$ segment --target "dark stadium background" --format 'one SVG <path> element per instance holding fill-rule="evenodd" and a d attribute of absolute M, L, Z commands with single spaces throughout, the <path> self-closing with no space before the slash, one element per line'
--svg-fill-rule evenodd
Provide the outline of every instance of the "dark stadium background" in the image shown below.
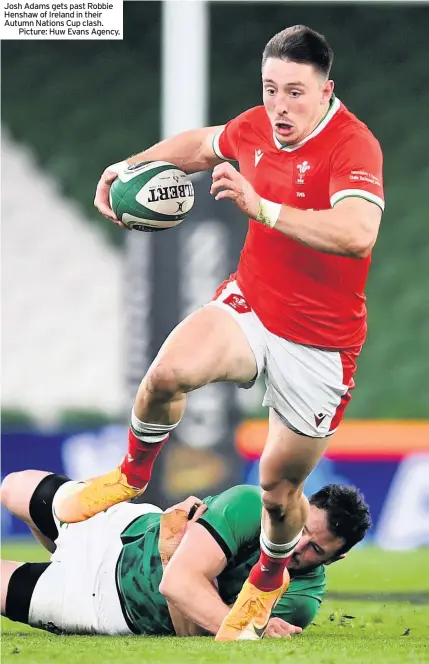
<path fill-rule="evenodd" d="M 15 180 L 16 193 L 2 211 L 9 260 L 3 271 L 3 323 L 7 340 L 26 330 L 22 346 L 3 347 L 3 360 L 14 375 L 14 389 L 4 373 L 3 392 L 3 474 L 31 466 L 66 472 L 87 477 L 125 451 L 126 422 L 137 383 L 162 340 L 189 307 L 200 305 L 198 292 L 205 294 L 234 267 L 245 231 L 245 220 L 227 204 L 214 204 L 208 194 L 208 176 L 196 182 L 197 204 L 189 219 L 177 230 L 144 238 L 122 232 L 97 214 L 92 205 L 95 186 L 104 167 L 150 145 L 160 139 L 161 5 L 157 2 L 126 2 L 124 8 L 124 41 L 109 42 L 2 42 L 2 127 L 8 138 L 8 154 L 19 148 L 30 155 L 31 168 L 52 179 L 61 196 L 76 205 L 82 223 L 96 227 L 100 243 L 115 253 L 124 271 L 118 310 L 124 322 L 119 347 L 111 348 L 121 360 L 119 374 L 123 399 L 110 409 L 96 401 L 105 387 L 102 383 L 85 406 L 72 400 L 60 408 L 43 399 L 44 383 L 55 368 L 48 352 L 59 343 L 53 327 L 41 343 L 33 331 L 34 324 L 53 313 L 41 294 L 40 305 L 13 307 L 30 286 L 31 272 L 15 296 L 17 256 L 36 256 L 56 234 L 61 220 L 53 218 L 48 231 L 38 232 L 38 210 L 35 204 L 32 240 L 22 232 L 21 202 L 29 195 Z M 428 140 L 429 76 L 427 62 L 428 8 L 414 4 L 288 4 L 219 2 L 210 4 L 209 124 L 222 124 L 246 108 L 260 103 L 260 59 L 263 46 L 273 33 L 289 25 L 304 23 L 325 34 L 336 54 L 332 73 L 338 96 L 376 134 L 384 150 L 386 207 L 368 284 L 369 337 L 359 363 L 355 390 L 341 438 L 310 478 L 308 491 L 330 481 L 354 482 L 364 490 L 373 510 L 375 529 L 371 536 L 379 544 L 399 548 L 428 544 L 428 404 L 427 367 L 429 326 L 427 272 L 429 263 L 428 222 Z M 208 494 L 238 481 L 257 481 L 257 453 L 263 439 L 265 411 L 258 406 L 259 398 L 238 394 L 232 387 L 216 386 L 191 397 L 188 415 L 160 461 L 147 498 L 165 505 L 188 493 Z M 24 345 L 39 357 L 46 352 L 45 373 L 31 374 L 31 362 L 21 360 Z M 68 252 L 39 267 L 53 280 L 61 278 L 61 264 Z M 63 306 L 83 317 L 80 300 L 65 289 Z M 70 357 L 70 372 L 57 375 L 57 381 L 86 380 Z M 31 386 L 39 406 L 22 406 L 19 375 L 22 389 Z M 23 532 L 14 520 L 2 520 L 6 537 Z M 87 290 L 94 288 L 99 276 L 96 263 Z M 7 171 L 2 176 L 4 190 L 12 191 Z M 98 320 L 99 334 L 103 338 L 103 320 Z M 91 371 L 91 356 L 85 367 Z"/>

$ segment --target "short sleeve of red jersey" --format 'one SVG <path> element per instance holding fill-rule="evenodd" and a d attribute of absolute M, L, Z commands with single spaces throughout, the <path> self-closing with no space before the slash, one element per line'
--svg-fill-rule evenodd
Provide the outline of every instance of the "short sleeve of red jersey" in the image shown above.
<path fill-rule="evenodd" d="M 238 160 L 238 154 L 240 130 L 240 116 L 237 117 L 228 122 L 221 131 L 216 134 L 213 140 L 213 148 L 215 153 L 220 159 L 233 160 Z"/>
<path fill-rule="evenodd" d="M 372 134 L 358 131 L 345 140 L 340 142 L 335 148 L 332 155 L 329 190 L 330 202 L 332 207 L 341 200 L 348 197 L 359 197 L 364 198 L 376 204 L 384 211 L 384 198 L 382 174 L 383 157 L 379 143 Z"/>

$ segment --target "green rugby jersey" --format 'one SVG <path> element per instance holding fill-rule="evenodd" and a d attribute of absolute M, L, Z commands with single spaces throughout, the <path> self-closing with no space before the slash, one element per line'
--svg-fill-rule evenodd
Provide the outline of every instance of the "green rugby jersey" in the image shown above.
<path fill-rule="evenodd" d="M 165 599 L 158 591 L 162 576 L 162 567 L 158 550 L 159 527 L 161 514 L 146 514 L 134 520 L 121 534 L 123 546 L 117 565 L 117 579 L 119 593 L 130 627 L 136 634 L 175 634 Z M 207 498 L 203 501 L 209 508 L 198 521 L 214 538 L 226 555 L 227 565 L 218 577 L 219 593 L 225 603 L 233 604 L 252 567 L 259 558 L 259 541 L 262 504 L 259 489 L 248 485 L 239 485 L 216 496 Z M 321 565 L 310 572 L 304 573 L 291 572 L 291 585 L 277 605 L 273 615 L 280 617 L 293 624 L 304 628 L 314 619 L 324 595 L 326 585 L 324 567 Z"/>

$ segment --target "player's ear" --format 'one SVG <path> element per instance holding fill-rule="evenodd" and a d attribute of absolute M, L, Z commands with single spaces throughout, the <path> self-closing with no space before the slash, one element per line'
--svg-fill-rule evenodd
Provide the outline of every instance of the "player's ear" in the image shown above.
<path fill-rule="evenodd" d="M 334 89 L 334 81 L 330 79 L 329 79 L 325 81 L 323 88 L 323 93 L 321 103 L 325 103 L 327 101 L 331 99 Z"/>
<path fill-rule="evenodd" d="M 344 552 L 343 554 L 335 555 L 328 560 L 323 563 L 325 565 L 329 565 L 337 561 L 344 559 L 346 556 L 346 554 Z"/>

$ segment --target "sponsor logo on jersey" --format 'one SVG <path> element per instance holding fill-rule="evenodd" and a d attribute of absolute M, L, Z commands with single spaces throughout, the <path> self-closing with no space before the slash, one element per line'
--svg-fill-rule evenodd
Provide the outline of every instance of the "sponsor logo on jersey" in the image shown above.
<path fill-rule="evenodd" d="M 262 150 L 258 149 L 259 150 L 255 150 L 255 167 L 258 165 L 260 161 L 264 154 Z"/>
<path fill-rule="evenodd" d="M 243 296 L 233 293 L 228 296 L 223 302 L 239 313 L 250 313 L 251 309 Z"/>
<path fill-rule="evenodd" d="M 372 184 L 376 186 L 381 187 L 380 180 L 374 175 L 366 171 L 362 170 L 352 170 L 350 174 L 350 181 L 355 182 L 366 182 Z"/>

